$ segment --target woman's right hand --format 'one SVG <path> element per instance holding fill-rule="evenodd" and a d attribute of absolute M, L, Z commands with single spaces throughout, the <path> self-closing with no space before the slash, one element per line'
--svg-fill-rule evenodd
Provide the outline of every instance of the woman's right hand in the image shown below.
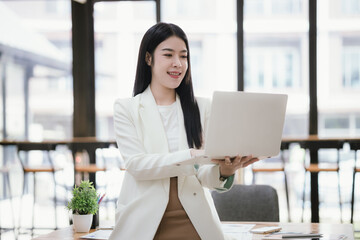
<path fill-rule="evenodd" d="M 234 158 L 226 157 L 224 158 L 226 159 L 212 159 L 212 162 L 215 163 L 219 164 L 220 168 L 220 175 L 226 177 L 233 175 L 238 169 L 246 167 L 251 164 L 255 162 L 259 161 L 259 158 L 255 158 L 251 155 L 247 156 L 239 156 L 239 155 Z"/>

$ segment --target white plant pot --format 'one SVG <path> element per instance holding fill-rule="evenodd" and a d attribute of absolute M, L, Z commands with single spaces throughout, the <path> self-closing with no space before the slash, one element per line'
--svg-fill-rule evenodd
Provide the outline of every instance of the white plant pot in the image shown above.
<path fill-rule="evenodd" d="M 89 232 L 92 224 L 93 216 L 92 214 L 83 215 L 73 214 L 73 225 L 76 233 L 77 232 Z"/>

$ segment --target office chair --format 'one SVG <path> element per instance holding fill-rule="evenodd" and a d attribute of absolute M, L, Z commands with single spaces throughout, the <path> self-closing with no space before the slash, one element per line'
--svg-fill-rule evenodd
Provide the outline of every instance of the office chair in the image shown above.
<path fill-rule="evenodd" d="M 284 184 L 286 199 L 288 216 L 288 220 L 290 223 L 291 219 L 290 207 L 289 196 L 288 184 L 286 168 L 285 169 L 284 149 L 280 154 L 280 163 L 276 162 L 277 163 L 269 163 L 265 162 L 270 160 L 270 159 L 262 161 L 252 164 L 252 165 L 251 169 L 253 174 L 252 184 L 256 184 L 256 176 L 261 173 L 267 173 L 267 174 L 279 172 L 284 174 Z"/>
<path fill-rule="evenodd" d="M 306 154 L 304 154 L 304 160 L 303 158 L 305 174 L 304 181 L 302 201 L 302 211 L 301 220 L 303 223 L 304 219 L 305 197 L 306 183 L 306 177 L 307 173 L 314 173 L 318 174 L 322 172 L 332 172 L 337 173 L 338 187 L 338 194 L 340 213 L 340 220 L 342 223 L 342 204 L 340 186 L 340 171 L 339 173 L 340 167 L 339 168 L 340 159 L 340 147 L 336 149 L 337 151 L 337 156 L 336 163 L 318 162 L 320 163 L 311 163 L 307 164 L 306 161 Z"/>
<path fill-rule="evenodd" d="M 234 185 L 228 192 L 222 192 L 212 191 L 212 195 L 217 212 L 221 221 L 252 221 L 275 222 L 279 222 L 279 205 L 277 192 L 274 188 L 268 185 Z"/>
<path fill-rule="evenodd" d="M 31 226 L 30 230 L 32 235 L 35 228 L 38 229 L 58 229 L 57 220 L 57 210 L 56 210 L 58 202 L 56 188 L 58 184 L 57 183 L 55 173 L 64 169 L 55 167 L 52 157 L 52 153 L 56 150 L 56 144 L 32 143 L 19 143 L 17 146 L 18 155 L 23 171 L 24 175 L 23 182 L 23 189 L 20 206 L 19 228 L 21 228 L 22 211 L 23 199 L 27 189 L 29 192 L 29 176 L 32 175 L 33 177 L 33 200 L 32 215 Z M 35 214 L 36 190 L 36 176 L 42 173 L 46 173 L 50 174 L 53 180 L 54 186 L 54 206 L 55 226 L 43 228 L 35 227 Z M 42 155 L 41 164 L 32 165 L 29 161 L 32 153 L 36 152 Z M 36 156 L 35 159 L 40 160 Z"/>

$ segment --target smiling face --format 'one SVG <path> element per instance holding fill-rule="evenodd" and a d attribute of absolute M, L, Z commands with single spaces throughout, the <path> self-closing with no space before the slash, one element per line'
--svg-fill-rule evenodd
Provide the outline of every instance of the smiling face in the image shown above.
<path fill-rule="evenodd" d="M 187 71 L 188 67 L 188 61 L 187 57 L 188 51 L 186 47 L 185 43 L 180 37 L 172 36 L 162 42 L 156 47 L 152 56 L 147 52 L 146 59 L 147 64 L 151 66 L 152 79 L 150 84 L 152 89 L 156 89 L 162 91 L 167 91 L 169 90 L 174 91 L 181 83 Z"/>

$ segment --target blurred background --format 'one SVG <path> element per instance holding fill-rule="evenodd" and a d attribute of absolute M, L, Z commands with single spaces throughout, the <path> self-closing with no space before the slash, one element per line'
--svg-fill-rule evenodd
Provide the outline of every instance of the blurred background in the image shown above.
<path fill-rule="evenodd" d="M 193 1 L 161 0 L 161 21 L 176 23 L 187 33 L 190 43 L 194 88 L 197 95 L 211 97 L 214 90 L 237 90 L 237 24 L 243 24 L 244 34 L 244 91 L 279 92 L 289 94 L 289 99 L 284 136 L 303 136 L 308 134 L 309 94 L 309 39 L 308 0 L 244 0 L 244 23 L 237 23 L 236 8 L 236 0 L 201 0 Z M 72 138 L 73 100 L 72 57 L 72 35 L 71 2 L 66 0 L 43 1 L 39 0 L 0 0 L 1 32 L 0 42 L 1 50 L 1 109 L 0 128 L 2 135 L 8 139 L 16 139 L 27 138 L 32 140 Z M 355 136 L 360 134 L 360 66 L 360 4 L 358 0 L 318 0 L 317 13 L 317 67 L 318 131 L 321 136 Z M 156 22 L 155 1 L 110 1 L 94 3 L 96 120 L 96 136 L 103 138 L 114 138 L 112 123 L 112 108 L 114 99 L 131 96 L 139 44 L 145 31 Z"/>
<path fill-rule="evenodd" d="M 309 0 L 159 0 L 154 1 L 93 1 L 94 52 L 94 76 L 95 136 L 101 139 L 114 140 L 113 119 L 113 104 L 116 98 L 131 97 L 139 45 L 145 31 L 159 20 L 177 24 L 186 32 L 189 40 L 194 89 L 197 96 L 211 97 L 214 90 L 284 93 L 289 95 L 283 138 L 305 137 L 309 134 L 311 97 L 317 98 L 316 133 L 322 137 L 360 137 L 360 0 L 317 0 L 316 15 L 316 52 L 309 51 Z M 10 140 L 24 140 L 37 141 L 70 139 L 78 134 L 74 133 L 74 99 L 73 58 L 77 52 L 73 48 L 73 24 L 72 5 L 87 1 L 53 0 L 0 0 L 0 138 Z M 303 152 L 295 145 L 288 155 L 287 162 L 292 164 L 289 168 L 289 184 L 292 221 L 300 221 L 303 184 L 305 177 L 301 164 Z M 339 222 L 337 178 L 325 172 L 318 182 L 323 185 L 321 197 L 330 201 L 328 205 L 321 206 L 320 221 Z M 346 145 L 341 151 L 341 163 L 343 170 L 340 175 L 344 207 L 343 220 L 349 223 L 350 215 L 351 175 L 354 154 Z M 288 221 L 282 173 L 257 177 L 257 183 L 270 183 L 278 189 L 281 204 L 281 221 Z M 109 184 L 115 197 L 121 189 L 122 171 L 112 171 L 97 173 L 99 186 Z M 6 160 L 3 156 L 0 165 L 11 165 L 12 195 L 20 197 L 22 188 L 18 179 L 22 172 L 15 160 Z M 310 60 L 316 60 L 315 70 L 316 92 L 311 94 Z M 64 149 L 58 152 L 60 162 L 72 164 L 71 153 Z M 100 213 L 101 219 L 113 219 L 114 203 Z M 119 157 L 115 148 L 104 152 L 96 152 L 97 156 Z M 250 168 L 244 171 L 245 184 L 252 184 L 253 174 Z M 318 153 L 326 158 L 336 159 L 336 154 L 329 149 Z M 2 223 L 6 222 L 6 202 L 1 201 L 5 206 L 0 208 Z M 1 147 L 2 156 L 15 154 L 15 150 L 6 151 Z M 237 5 L 242 3 L 243 17 L 239 18 Z M 64 227 L 67 223 L 67 215 L 65 209 L 61 221 Z M 244 45 L 239 49 L 239 29 L 242 29 L 241 36 Z M 305 221 L 310 221 L 309 212 L 305 211 Z M 9 240 L 13 238 L 12 233 L 3 233 Z M 354 222 L 360 222 L 360 215 L 356 214 Z M 65 180 L 74 173 L 70 170 L 67 176 L 64 172 Z M 0 190 L 4 188 L 3 180 L 0 179 Z M 84 85 L 82 91 L 88 91 L 88 86 Z M 41 184 L 46 188 L 46 177 Z M 105 165 L 105 161 L 99 160 L 98 164 Z M 27 234 L 18 239 L 28 239 Z"/>

